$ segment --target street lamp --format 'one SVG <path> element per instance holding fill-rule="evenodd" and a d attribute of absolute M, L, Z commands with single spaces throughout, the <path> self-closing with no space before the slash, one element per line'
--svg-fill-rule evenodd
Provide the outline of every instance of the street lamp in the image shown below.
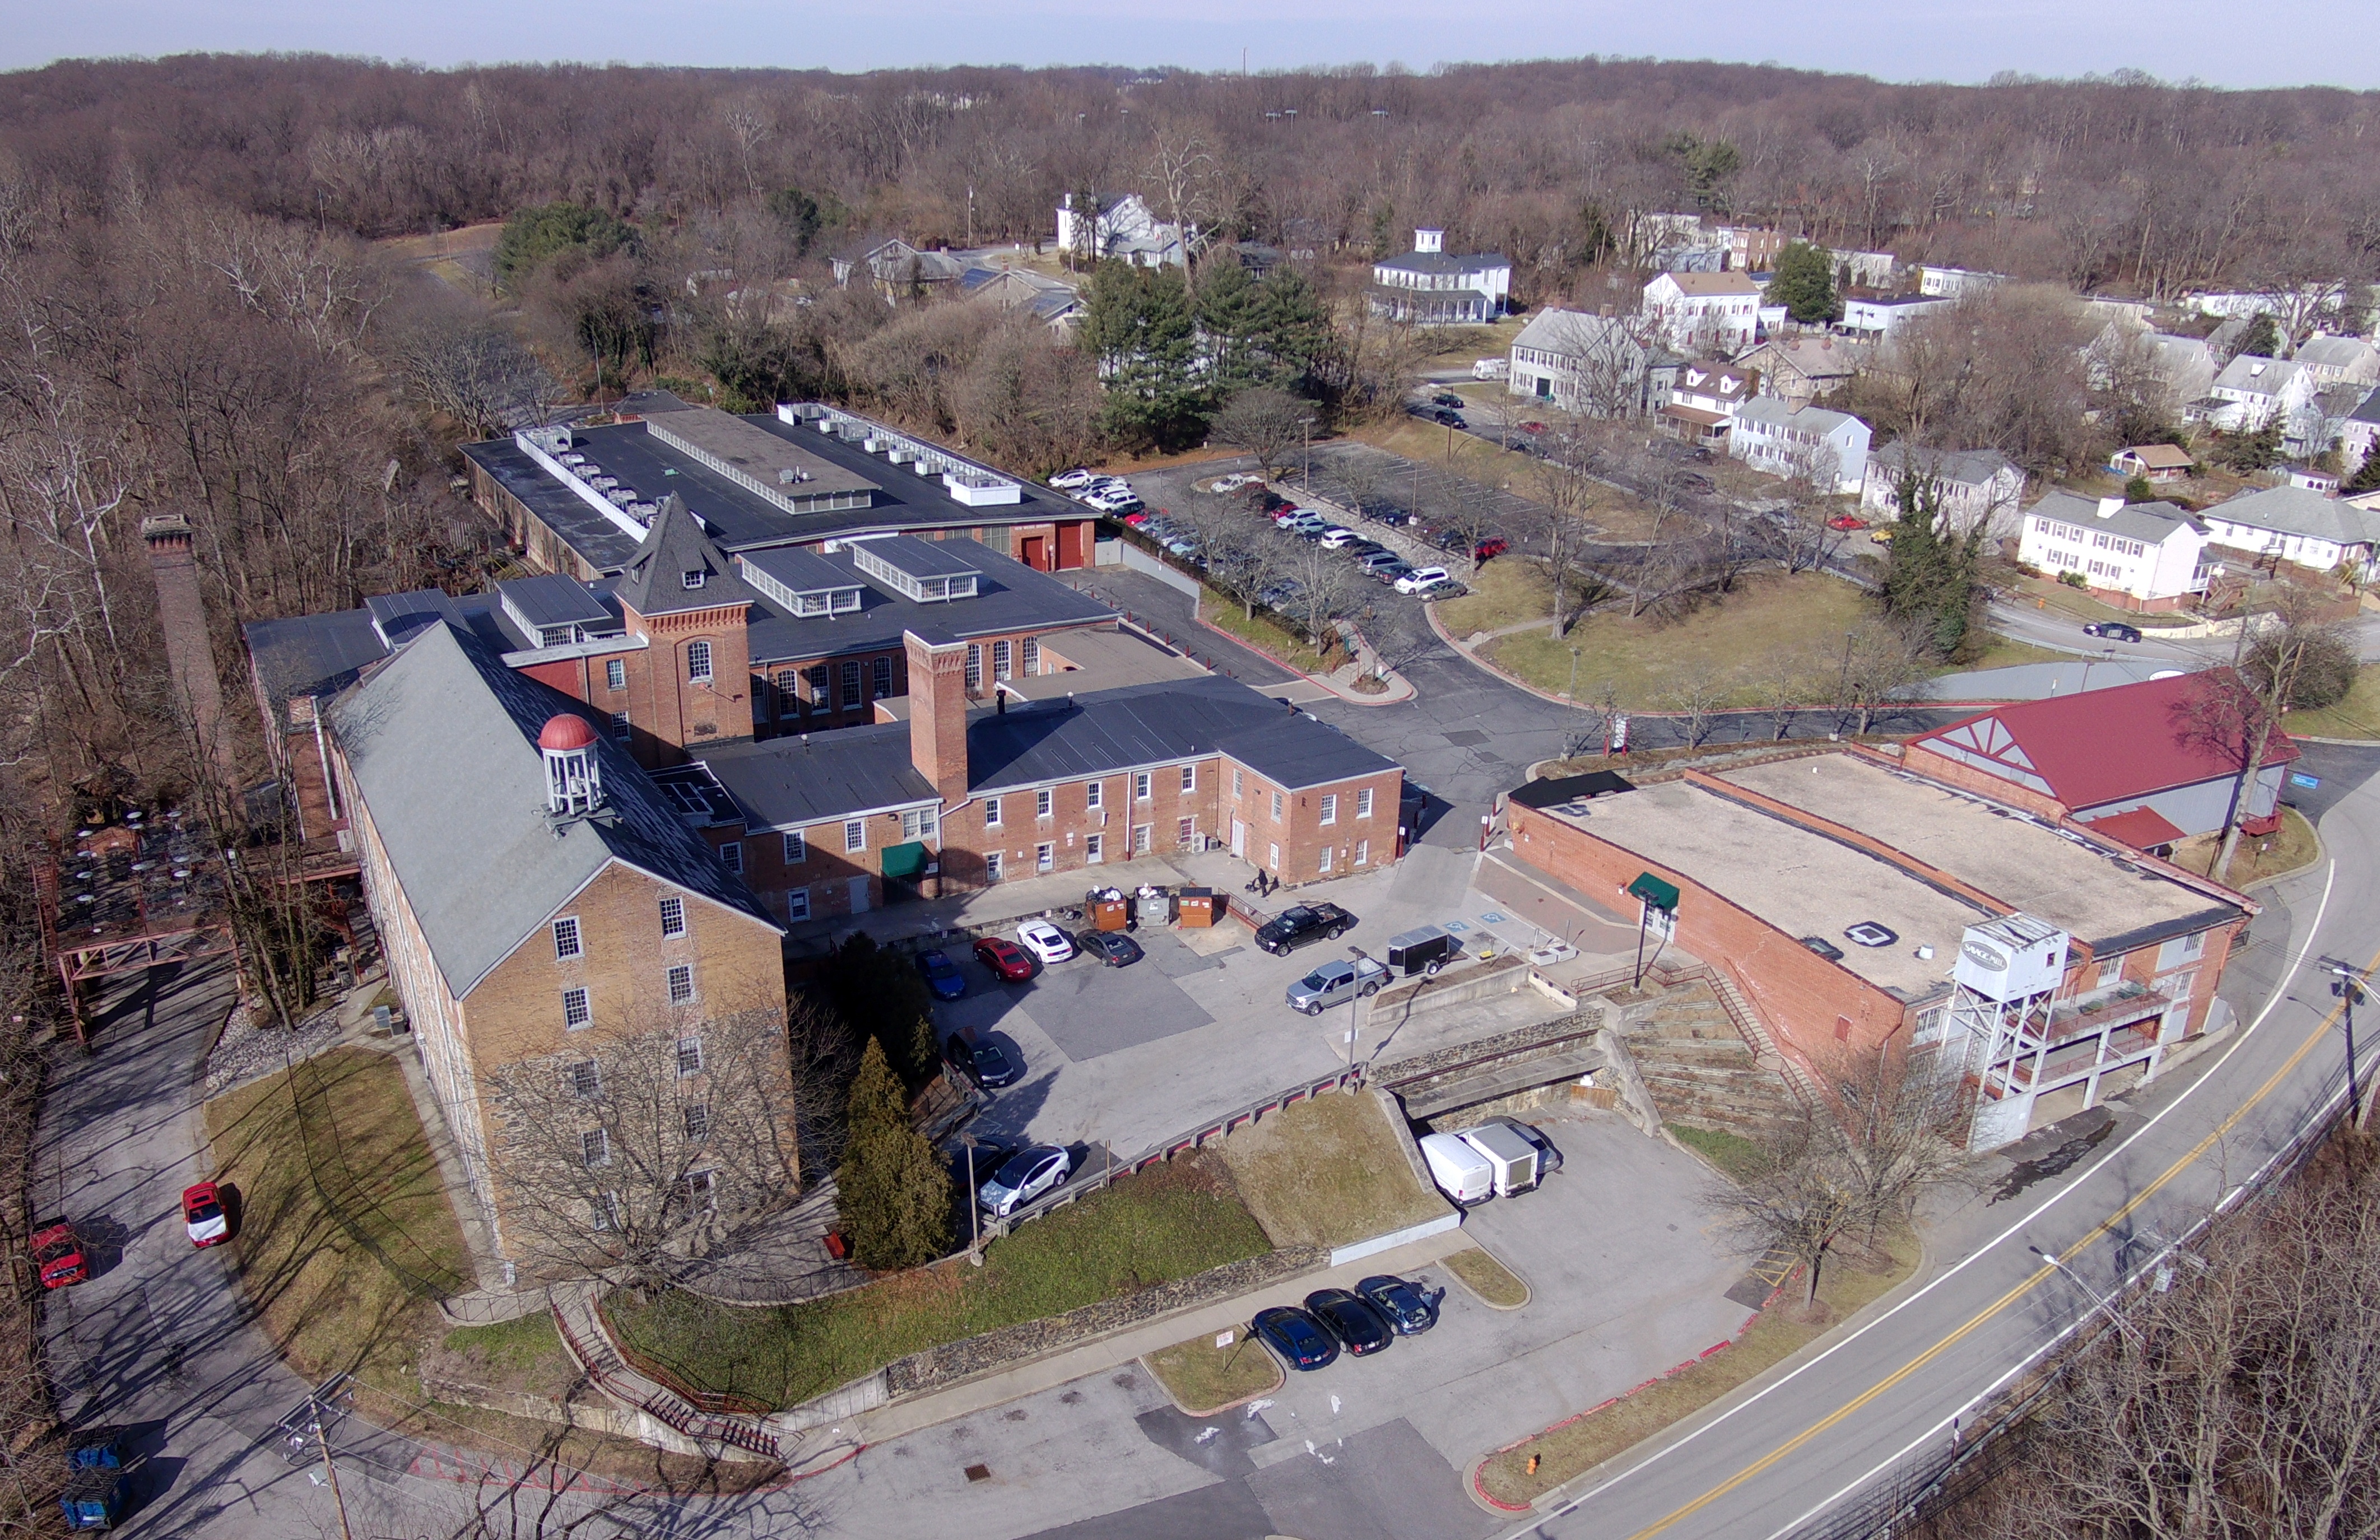
<path fill-rule="evenodd" d="M 1354 1067 L 1363 1013 L 1367 997 L 1363 987 L 1362 964 L 1370 959 L 1361 947 L 1351 945 L 1347 948 L 1356 969 L 1356 993 L 1351 1007 L 1351 1023 L 1348 1034 L 1348 1067 L 1351 1072 Z"/>
<path fill-rule="evenodd" d="M 971 1132 L 962 1132 L 962 1138 L 966 1154 L 967 1185 L 966 1204 L 970 1214 L 970 1244 L 968 1253 L 970 1263 L 979 1268 L 983 1264 L 980 1244 L 980 1214 L 979 1193 L 977 1183 L 975 1161 L 976 1140 Z"/>
<path fill-rule="evenodd" d="M 2028 1249 L 2064 1274 L 2090 1299 L 2094 1306 L 2107 1316 L 2137 1348 L 2143 1345 L 2137 1331 L 2113 1306 L 2110 1302 L 2095 1289 L 2059 1255 L 2041 1250 L 2037 1245 L 2029 1245 Z"/>
<path fill-rule="evenodd" d="M 2332 963 L 2328 969 L 2340 980 L 2331 988 L 2343 1002 L 2342 1022 L 2345 1037 L 2351 1125 L 2360 1133 L 2364 1129 L 2364 1111 L 2358 1077 L 2357 1053 L 2353 1027 L 2353 1008 L 2358 1000 L 2369 992 L 2369 979 L 2359 971 L 2341 964 Z"/>
<path fill-rule="evenodd" d="M 1565 698 L 1574 699 L 1576 676 L 1581 649 L 1573 647 L 1569 650 L 1572 661 L 1569 685 L 1565 692 Z"/>

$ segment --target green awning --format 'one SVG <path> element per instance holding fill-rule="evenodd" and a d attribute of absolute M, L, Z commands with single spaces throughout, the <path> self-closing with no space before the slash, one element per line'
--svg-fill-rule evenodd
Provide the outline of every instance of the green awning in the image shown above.
<path fill-rule="evenodd" d="M 929 855 L 926 845 L 919 842 L 911 842 L 886 847 L 882 854 L 881 873 L 884 877 L 905 879 L 919 876 L 927 863 Z"/>
<path fill-rule="evenodd" d="M 1677 887 L 1648 873 L 1641 873 L 1627 888 L 1627 892 L 1641 899 L 1654 908 L 1674 913 L 1678 906 L 1680 892 Z"/>

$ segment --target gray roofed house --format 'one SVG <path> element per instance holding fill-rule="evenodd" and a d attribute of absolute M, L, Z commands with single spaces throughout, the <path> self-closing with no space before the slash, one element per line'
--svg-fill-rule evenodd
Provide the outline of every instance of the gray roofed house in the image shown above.
<path fill-rule="evenodd" d="M 2019 560 L 2053 575 L 2075 572 L 2100 597 L 2143 609 L 2175 608 L 2206 588 L 2208 524 L 2173 503 L 2159 502 L 2128 503 L 2117 496 L 2094 500 L 2058 489 L 2049 492 L 2025 512 L 2019 536 Z"/>
<path fill-rule="evenodd" d="M 2295 361 L 2313 373 L 2321 383 L 2370 385 L 2380 382 L 2380 350 L 2361 337 L 2320 335 L 2306 340 L 2294 353 Z"/>
<path fill-rule="evenodd" d="M 620 601 L 642 615 L 650 616 L 751 603 L 756 596 L 674 492 L 662 503 L 642 543 L 620 575 L 613 591 Z"/>
<path fill-rule="evenodd" d="M 2344 501 L 2300 486 L 2285 485 L 2245 493 L 2206 509 L 2200 514 L 2216 543 L 2266 556 L 2274 556 L 2319 571 L 2332 571 L 2343 561 L 2368 562 L 2380 540 L 2380 515 Z"/>
<path fill-rule="evenodd" d="M 451 994 L 461 999 L 610 864 L 620 862 L 774 928 L 776 922 L 624 750 L 612 744 L 597 716 L 578 702 L 506 666 L 492 646 L 446 624 L 422 632 L 330 706 L 327 716 L 366 815 Z M 590 721 L 609 816 L 555 823 L 547 814 L 547 773 L 537 738 L 546 722 L 563 713 Z"/>
<path fill-rule="evenodd" d="M 289 728 L 288 703 L 294 697 L 318 695 L 346 686 L 365 667 L 386 656 L 389 650 L 375 626 L 370 610 L 362 608 L 345 612 L 251 622 L 243 626 L 261 710 L 274 728 Z"/>
<path fill-rule="evenodd" d="M 1483 323 L 1502 314 L 1510 301 L 1511 261 L 1500 253 L 1453 254 L 1442 250 L 1442 230 L 1424 228 L 1415 231 L 1414 250 L 1375 261 L 1369 300 L 1373 310 L 1383 315 L 1423 324 Z"/>
<path fill-rule="evenodd" d="M 1937 483 L 1942 512 L 1962 531 L 1985 526 L 1995 539 L 2015 535 L 2017 512 L 2024 488 L 2024 476 L 2006 456 L 1993 450 L 1948 451 L 1910 445 L 1906 441 L 1897 441 L 1871 452 L 1861 505 L 1868 511 L 1898 517 L 1898 501 L 1903 483 L 1912 467 L 1921 479 L 1931 476 Z"/>

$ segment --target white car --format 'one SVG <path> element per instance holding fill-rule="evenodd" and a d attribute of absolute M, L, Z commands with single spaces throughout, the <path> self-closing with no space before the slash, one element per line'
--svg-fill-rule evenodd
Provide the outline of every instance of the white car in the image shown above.
<path fill-rule="evenodd" d="M 1065 1150 L 1055 1146 L 1032 1146 L 1007 1159 L 980 1189 L 979 1201 L 984 1208 L 994 1216 L 1005 1216 L 1061 1184 L 1070 1176 L 1073 1161 Z"/>
<path fill-rule="evenodd" d="M 1319 542 L 1325 549 L 1337 550 L 1354 543 L 1359 537 L 1353 531 L 1342 527 L 1332 526 L 1325 530 Z"/>
<path fill-rule="evenodd" d="M 1073 491 L 1092 486 L 1099 478 L 1099 474 L 1086 467 L 1076 467 L 1050 477 L 1046 484 L 1054 489 L 1063 491 Z"/>
<path fill-rule="evenodd" d="M 1213 483 L 1210 490 L 1216 493 L 1229 493 L 1261 484 L 1262 477 L 1250 473 L 1236 473 L 1220 478 Z"/>
<path fill-rule="evenodd" d="M 1017 942 L 1044 964 L 1050 965 L 1071 959 L 1075 954 L 1074 943 L 1064 931 L 1050 922 L 1039 920 L 1027 920 L 1019 926 L 1016 934 Z"/>
<path fill-rule="evenodd" d="M 1416 594 L 1437 583 L 1447 580 L 1451 575 L 1443 566 L 1427 566 L 1415 570 L 1398 578 L 1394 586 L 1397 592 L 1409 595 Z"/>
<path fill-rule="evenodd" d="M 1079 501 L 1099 511 L 1109 513 L 1135 512 L 1145 506 L 1128 484 L 1118 483 L 1088 490 L 1080 494 Z"/>

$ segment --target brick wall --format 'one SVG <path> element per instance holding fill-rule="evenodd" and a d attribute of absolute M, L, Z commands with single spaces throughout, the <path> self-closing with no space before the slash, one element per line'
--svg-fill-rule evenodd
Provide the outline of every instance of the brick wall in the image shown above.
<path fill-rule="evenodd" d="M 1902 766 L 1911 771 L 1977 793 L 2050 819 L 2062 819 L 2069 811 L 2058 800 L 1952 758 L 1930 750 L 1916 741 L 1903 746 Z"/>

